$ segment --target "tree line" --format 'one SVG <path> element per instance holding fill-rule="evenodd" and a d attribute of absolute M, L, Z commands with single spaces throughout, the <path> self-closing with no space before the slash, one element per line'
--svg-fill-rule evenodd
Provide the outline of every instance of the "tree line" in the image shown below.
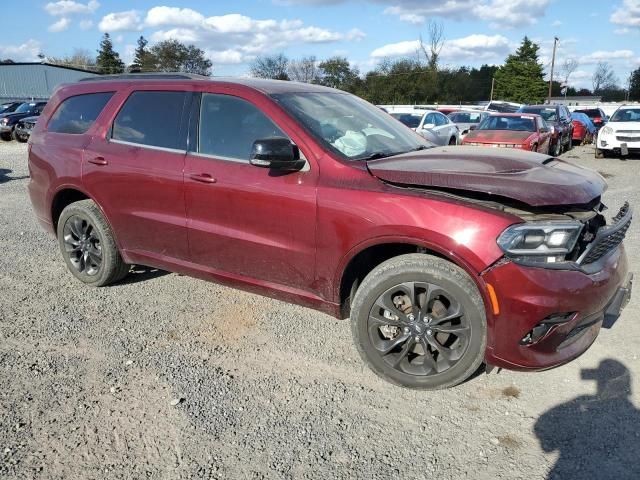
<path fill-rule="evenodd" d="M 250 74 L 255 77 L 313 83 L 348 91 L 377 104 L 427 104 L 434 103 L 449 104 L 484 101 L 490 98 L 525 103 L 540 103 L 547 97 L 548 88 L 543 67 L 539 57 L 539 46 L 525 36 L 518 49 L 507 57 L 502 65 L 483 65 L 479 67 L 454 67 L 441 65 L 440 56 L 444 44 L 441 24 L 429 23 L 427 42 L 420 37 L 415 55 L 406 58 L 382 60 L 374 69 L 363 74 L 342 55 L 320 60 L 313 56 L 291 59 L 281 53 L 257 57 L 250 65 Z M 87 51 L 78 49 L 71 55 L 62 58 L 40 56 L 41 60 L 56 64 L 73 66 L 105 74 L 132 72 L 179 72 L 212 75 L 213 66 L 203 50 L 193 45 L 186 45 L 172 38 L 152 45 L 141 35 L 138 40 L 133 62 L 127 66 L 114 48 L 110 35 L 106 32 L 102 38 L 96 56 Z M 619 86 L 619 81 L 610 65 L 604 61 L 598 64 L 592 76 L 592 89 L 566 87 L 578 66 L 578 61 L 567 59 L 558 68 L 552 87 L 552 96 L 599 95 L 605 101 L 640 100 L 640 67 L 631 73 L 625 88 Z M 0 63 L 13 63 L 9 58 Z"/>

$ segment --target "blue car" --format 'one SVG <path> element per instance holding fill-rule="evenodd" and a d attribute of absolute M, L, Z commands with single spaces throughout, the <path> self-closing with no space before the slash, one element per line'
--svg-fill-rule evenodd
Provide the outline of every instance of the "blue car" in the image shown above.
<path fill-rule="evenodd" d="M 571 119 L 574 126 L 572 138 L 573 143 L 582 145 L 588 143 L 592 143 L 597 131 L 597 128 L 586 113 L 574 112 L 571 115 Z"/>

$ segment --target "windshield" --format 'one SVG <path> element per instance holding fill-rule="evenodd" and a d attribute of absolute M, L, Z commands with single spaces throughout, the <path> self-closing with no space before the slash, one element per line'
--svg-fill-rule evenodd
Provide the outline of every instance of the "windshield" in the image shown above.
<path fill-rule="evenodd" d="M 492 102 L 487 106 L 487 110 L 505 113 L 514 113 L 518 111 L 519 106 L 513 105 L 506 103 Z"/>
<path fill-rule="evenodd" d="M 640 122 L 640 108 L 619 108 L 613 115 L 610 119 L 611 122 Z"/>
<path fill-rule="evenodd" d="M 279 104 L 302 124 L 324 146 L 346 160 L 357 160 L 394 155 L 434 146 L 380 109 L 353 95 L 337 93 L 285 93 L 271 95 Z"/>
<path fill-rule="evenodd" d="M 524 113 L 528 113 L 537 114 L 543 117 L 545 121 L 552 121 L 550 122 L 556 121 L 557 117 L 555 108 L 539 107 L 521 107 L 520 112 Z"/>
<path fill-rule="evenodd" d="M 534 118 L 525 116 L 509 116 L 493 115 L 484 119 L 477 128 L 477 130 L 500 130 L 523 131 L 536 132 Z"/>
<path fill-rule="evenodd" d="M 35 103 L 23 103 L 14 111 L 17 113 L 28 113 L 32 111 L 35 107 Z"/>
<path fill-rule="evenodd" d="M 483 114 L 479 112 L 455 112 L 457 113 L 452 113 L 448 115 L 451 120 L 455 123 L 478 123 L 482 120 Z"/>
<path fill-rule="evenodd" d="M 414 128 L 414 129 L 418 127 L 423 116 L 423 114 L 418 114 L 396 113 L 389 114 L 394 118 L 398 120 L 405 125 L 410 128 Z"/>
<path fill-rule="evenodd" d="M 599 118 L 603 117 L 603 115 L 600 110 L 596 109 L 589 109 L 587 110 L 576 110 L 576 112 L 583 113 L 590 117 L 591 118 Z"/>

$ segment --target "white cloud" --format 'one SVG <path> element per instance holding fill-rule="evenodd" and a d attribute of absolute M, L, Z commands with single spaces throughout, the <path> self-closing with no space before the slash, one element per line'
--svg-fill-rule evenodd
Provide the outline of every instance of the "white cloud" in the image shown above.
<path fill-rule="evenodd" d="M 61 32 L 67 30 L 70 25 L 70 21 L 67 17 L 62 17 L 57 21 L 52 24 L 48 27 L 48 31 L 55 33 Z"/>
<path fill-rule="evenodd" d="M 563 22 L 559 20 L 554 20 L 556 21 L 552 22 L 551 26 L 554 27 L 558 27 L 564 24 L 563 23 Z"/>
<path fill-rule="evenodd" d="M 397 16 L 402 21 L 413 24 L 422 24 L 427 18 L 438 17 L 446 17 L 461 20 L 478 19 L 490 22 L 493 27 L 501 28 L 535 24 L 537 20 L 544 15 L 551 0 L 418 0 L 395 0 L 392 5 L 385 9 L 384 13 Z M 391 0 L 375 0 L 379 3 L 392 3 Z"/>
<path fill-rule="evenodd" d="M 136 10 L 131 10 L 127 11 L 110 13 L 104 16 L 98 24 L 100 31 L 105 32 L 128 31 L 141 30 L 140 16 Z"/>
<path fill-rule="evenodd" d="M 611 62 L 612 61 L 623 60 L 625 61 L 633 59 L 635 56 L 634 51 L 625 49 L 621 50 L 607 51 L 601 50 L 595 51 L 588 55 L 581 57 L 579 61 L 582 64 L 592 64 L 597 63 L 601 61 Z"/>
<path fill-rule="evenodd" d="M 505 37 L 501 35 L 494 35 L 474 34 L 462 38 L 445 41 L 441 53 L 441 59 L 453 62 L 458 62 L 466 60 L 477 60 L 484 61 L 493 59 L 502 60 L 513 47 L 510 41 Z M 416 55 L 420 47 L 418 39 L 411 41 L 405 41 L 386 45 L 372 51 L 370 55 L 372 58 L 399 57 Z"/>
<path fill-rule="evenodd" d="M 57 16 L 65 16 L 75 14 L 90 14 L 94 12 L 99 8 L 100 4 L 97 0 L 91 0 L 86 4 L 70 0 L 59 0 L 61 1 L 47 3 L 44 8 L 50 15 Z"/>
<path fill-rule="evenodd" d="M 31 39 L 20 45 L 0 45 L 0 55 L 3 59 L 8 58 L 17 61 L 33 61 L 38 60 L 37 56 L 41 51 L 41 45 L 39 41 Z"/>
<path fill-rule="evenodd" d="M 343 41 L 358 41 L 365 37 L 365 33 L 355 28 L 346 32 L 335 31 L 307 24 L 299 20 L 256 19 L 236 13 L 207 17 L 194 9 L 159 6 L 150 9 L 146 14 L 143 23 L 131 16 L 127 25 L 127 29 L 147 27 L 154 30 L 148 37 L 155 42 L 172 39 L 197 45 L 204 49 L 208 57 L 216 63 L 244 63 L 253 59 L 259 55 L 283 50 L 290 45 L 307 43 L 308 44 L 329 43 Z M 112 27 L 120 25 L 103 25 L 107 15 L 101 23 L 101 30 L 117 31 Z"/>
<path fill-rule="evenodd" d="M 624 0 L 622 6 L 618 7 L 611 15 L 610 20 L 614 24 L 632 27 L 640 27 L 640 0 Z"/>
<path fill-rule="evenodd" d="M 93 26 L 93 21 L 88 19 L 86 19 L 79 22 L 79 27 L 80 25 L 81 30 L 88 30 L 92 28 Z"/>

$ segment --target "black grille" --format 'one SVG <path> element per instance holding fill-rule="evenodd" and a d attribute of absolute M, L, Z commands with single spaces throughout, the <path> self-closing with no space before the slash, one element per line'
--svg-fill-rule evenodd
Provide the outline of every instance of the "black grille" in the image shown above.
<path fill-rule="evenodd" d="M 632 211 L 627 201 L 622 207 L 618 213 L 612 220 L 612 224 L 600 228 L 596 234 L 595 239 L 587 248 L 579 261 L 582 264 L 589 264 L 598 260 L 612 250 L 618 247 L 624 239 L 627 231 L 630 226 L 632 218 Z"/>

